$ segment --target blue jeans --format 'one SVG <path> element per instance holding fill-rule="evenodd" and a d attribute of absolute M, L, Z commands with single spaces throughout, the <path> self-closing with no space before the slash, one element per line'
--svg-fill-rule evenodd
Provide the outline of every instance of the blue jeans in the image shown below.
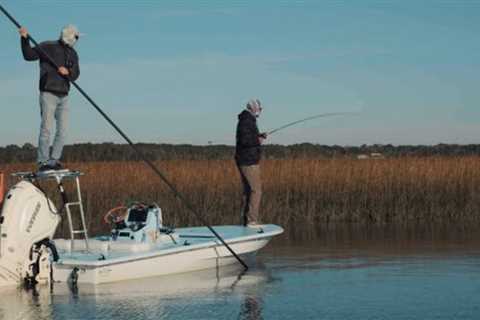
<path fill-rule="evenodd" d="M 52 162 L 57 161 L 61 158 L 63 147 L 65 143 L 67 127 L 68 127 L 68 96 L 60 97 L 48 92 L 41 92 L 40 95 L 41 122 L 37 156 L 37 161 L 40 163 Z M 50 153 L 50 139 L 54 126 L 54 122 L 56 122 L 56 131 L 51 154 Z"/>

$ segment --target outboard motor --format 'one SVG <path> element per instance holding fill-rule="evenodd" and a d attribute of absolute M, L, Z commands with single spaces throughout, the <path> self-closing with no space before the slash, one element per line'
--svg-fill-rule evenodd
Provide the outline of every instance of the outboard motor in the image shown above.
<path fill-rule="evenodd" d="M 56 250 L 50 242 L 61 219 L 53 203 L 47 198 L 45 194 L 29 181 L 22 180 L 10 189 L 5 198 L 0 219 L 1 224 L 0 247 L 0 286 L 19 284 L 24 280 L 34 283 L 43 280 L 48 280 L 50 268 L 50 257 L 52 253 L 56 257 Z"/>

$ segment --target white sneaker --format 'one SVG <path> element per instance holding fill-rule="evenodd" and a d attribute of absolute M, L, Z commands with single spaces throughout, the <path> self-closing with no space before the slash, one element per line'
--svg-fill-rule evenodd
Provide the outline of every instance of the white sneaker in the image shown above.
<path fill-rule="evenodd" d="M 263 225 L 261 224 L 256 223 L 258 222 L 253 221 L 251 223 L 250 221 L 247 225 L 247 227 L 252 228 L 262 228 Z"/>

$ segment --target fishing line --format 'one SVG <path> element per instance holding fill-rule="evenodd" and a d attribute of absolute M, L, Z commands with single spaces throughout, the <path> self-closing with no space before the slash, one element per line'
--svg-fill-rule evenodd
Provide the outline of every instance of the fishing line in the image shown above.
<path fill-rule="evenodd" d="M 333 113 L 325 113 L 312 116 L 292 122 L 288 123 L 277 128 L 266 132 L 267 136 L 277 132 L 294 125 L 302 123 L 311 120 L 324 117 L 337 116 L 346 115 L 350 115 L 359 114 L 359 112 L 337 112 Z"/>
<path fill-rule="evenodd" d="M 206 221 L 194 208 L 190 201 L 186 199 L 157 167 L 135 146 L 131 140 L 113 121 L 93 100 L 76 82 L 67 77 L 65 77 L 81 94 L 102 116 L 130 146 L 140 157 L 161 179 L 170 189 L 179 200 L 184 203 L 185 207 L 197 217 L 220 241 L 229 251 L 243 266 L 247 271 L 248 267 L 246 264 L 233 250 L 225 241 Z M 58 69 L 59 67 L 53 60 L 38 44 L 28 33 L 27 38 L 35 45 L 41 54 L 45 57 L 48 62 Z M 19 30 L 22 26 L 16 21 L 14 17 L 10 15 L 4 7 L 0 4 L 0 10 Z"/>

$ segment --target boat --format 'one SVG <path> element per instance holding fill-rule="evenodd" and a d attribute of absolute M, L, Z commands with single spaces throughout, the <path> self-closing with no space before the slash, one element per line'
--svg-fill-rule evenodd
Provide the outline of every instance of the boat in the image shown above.
<path fill-rule="evenodd" d="M 280 226 L 270 224 L 259 225 L 254 228 L 235 225 L 170 228 L 163 225 L 161 208 L 156 204 L 133 203 L 126 207 L 113 209 L 105 215 L 105 220 L 112 223 L 111 234 L 89 238 L 81 196 L 80 177 L 84 174 L 78 171 L 63 170 L 34 173 L 24 172 L 13 174 L 21 180 L 11 188 L 6 195 L 0 218 L 0 286 L 27 284 L 64 282 L 74 284 L 85 283 L 94 285 L 222 267 L 244 261 L 252 261 L 258 251 L 266 245 L 274 237 L 284 232 Z M 41 180 L 55 180 L 63 202 L 63 206 L 59 211 L 37 182 Z M 62 218 L 61 212 L 65 212 L 70 232 L 70 239 L 53 239 Z M 73 180 L 76 188 L 76 200 L 70 200 L 62 183 L 66 180 Z M 73 220 L 74 211 L 81 216 Z M 80 225 L 79 229 L 74 228 L 75 221 Z"/>

